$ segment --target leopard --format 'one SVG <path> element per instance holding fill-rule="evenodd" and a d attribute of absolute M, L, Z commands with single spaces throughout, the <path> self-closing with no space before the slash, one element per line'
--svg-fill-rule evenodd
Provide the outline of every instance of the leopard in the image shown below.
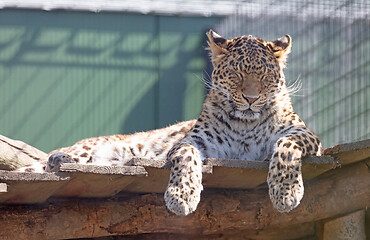
<path fill-rule="evenodd" d="M 273 41 L 265 41 L 261 38 L 248 35 L 228 39 L 221 36 L 213 30 L 209 30 L 206 35 L 213 71 L 200 115 L 196 119 L 182 122 L 160 129 L 128 135 L 114 135 L 84 139 L 69 147 L 62 148 L 51 152 L 41 171 L 58 172 L 62 163 L 67 162 L 85 164 L 123 166 L 132 158 L 145 158 L 155 160 L 165 160 L 171 164 L 169 181 L 164 195 L 164 199 L 167 209 L 177 215 L 185 216 L 195 212 L 200 201 L 203 189 L 202 180 L 202 166 L 206 158 L 234 159 L 260 161 L 269 161 L 267 179 L 268 194 L 274 208 L 281 213 L 289 212 L 297 207 L 303 198 L 304 188 L 302 173 L 302 158 L 308 155 L 320 156 L 324 150 L 319 139 L 293 110 L 289 89 L 285 80 L 284 71 L 292 44 L 292 37 L 286 35 Z M 32 166 L 26 166 L 20 171 L 32 171 Z"/>

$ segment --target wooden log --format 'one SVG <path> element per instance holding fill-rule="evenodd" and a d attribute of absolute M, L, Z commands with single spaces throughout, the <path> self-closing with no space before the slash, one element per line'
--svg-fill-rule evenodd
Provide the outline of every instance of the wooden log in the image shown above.
<path fill-rule="evenodd" d="M 274 210 L 270 202 L 266 187 L 251 191 L 247 190 L 207 189 L 203 192 L 201 202 L 196 212 L 186 217 L 180 217 L 168 212 L 165 206 L 162 194 L 130 194 L 107 200 L 87 199 L 56 201 L 41 205 L 0 206 L 0 239 L 52 239 L 97 237 L 113 235 L 129 235 L 153 233 L 158 234 L 162 233 L 209 236 L 234 231 L 244 232 L 249 238 L 270 239 L 262 235 L 272 229 L 282 229 L 286 236 L 278 235 L 278 239 L 288 239 L 290 233 L 286 228 L 301 229 L 296 226 L 352 212 L 359 209 L 363 209 L 370 205 L 370 177 L 369 170 L 370 160 L 360 162 L 332 170 L 321 176 L 306 182 L 306 191 L 302 202 L 297 208 L 289 213 L 282 214 Z M 313 234 L 302 227 L 302 234 L 306 231 Z"/>
<path fill-rule="evenodd" d="M 331 219 L 325 222 L 323 228 L 323 240 L 350 240 L 354 239 L 359 240 L 366 240 L 365 229 L 365 210 L 362 209 L 353 213 L 348 214 L 344 216 L 341 216 L 337 218 Z"/>
<path fill-rule="evenodd" d="M 190 234 L 161 233 L 143 234 L 125 235 L 115 236 L 114 239 L 117 240 L 138 240 L 136 239 L 145 240 L 168 240 L 172 239 L 181 240 L 226 240 L 228 239 L 237 240 L 256 239 L 261 240 L 265 239 L 272 240 L 294 240 L 300 239 L 309 240 L 318 240 L 315 231 L 315 224 L 311 222 L 292 226 L 288 228 L 280 229 L 282 228 L 271 228 L 263 230 L 233 230 L 225 231 L 221 233 L 208 235 Z M 107 240 L 112 238 L 108 237 L 106 238 L 93 238 L 99 240 Z"/>

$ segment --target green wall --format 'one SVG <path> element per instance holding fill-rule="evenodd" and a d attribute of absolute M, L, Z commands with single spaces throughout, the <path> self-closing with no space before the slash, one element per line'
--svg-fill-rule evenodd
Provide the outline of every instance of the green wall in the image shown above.
<path fill-rule="evenodd" d="M 51 12 L 37 11 L 0 10 L 0 134 L 24 141 L 47 152 L 56 148 L 70 145 L 82 138 L 119 133 L 129 133 L 162 127 L 178 121 L 194 118 L 199 114 L 204 95 L 204 89 L 201 80 L 204 76 L 205 58 L 205 31 L 221 20 L 217 18 L 183 17 L 126 14 L 122 13 L 99 13 L 55 11 Z"/>

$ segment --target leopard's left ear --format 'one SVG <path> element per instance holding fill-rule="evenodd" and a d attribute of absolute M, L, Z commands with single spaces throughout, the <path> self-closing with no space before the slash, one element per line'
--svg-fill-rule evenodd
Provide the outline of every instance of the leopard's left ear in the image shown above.
<path fill-rule="evenodd" d="M 267 41 L 267 46 L 273 53 L 279 62 L 282 68 L 286 66 L 285 65 L 289 52 L 290 54 L 292 42 L 292 40 L 291 38 L 288 34 L 274 41 L 268 42 Z"/>

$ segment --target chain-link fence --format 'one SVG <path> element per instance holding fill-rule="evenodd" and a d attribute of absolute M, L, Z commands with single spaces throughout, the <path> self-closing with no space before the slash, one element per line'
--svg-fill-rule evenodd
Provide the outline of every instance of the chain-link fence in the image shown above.
<path fill-rule="evenodd" d="M 351 1 L 340 0 L 284 1 L 263 0 L 265 1 L 252 0 L 243 2 L 236 13 L 222 22 L 216 29 L 222 36 L 230 38 L 241 35 L 254 35 L 270 41 L 289 33 L 293 40 L 293 46 L 285 73 L 288 84 L 297 86 L 302 88 L 292 98 L 295 111 L 301 116 L 308 126 L 316 132 L 326 148 L 335 144 L 370 138 L 370 2 L 357 0 Z"/>

